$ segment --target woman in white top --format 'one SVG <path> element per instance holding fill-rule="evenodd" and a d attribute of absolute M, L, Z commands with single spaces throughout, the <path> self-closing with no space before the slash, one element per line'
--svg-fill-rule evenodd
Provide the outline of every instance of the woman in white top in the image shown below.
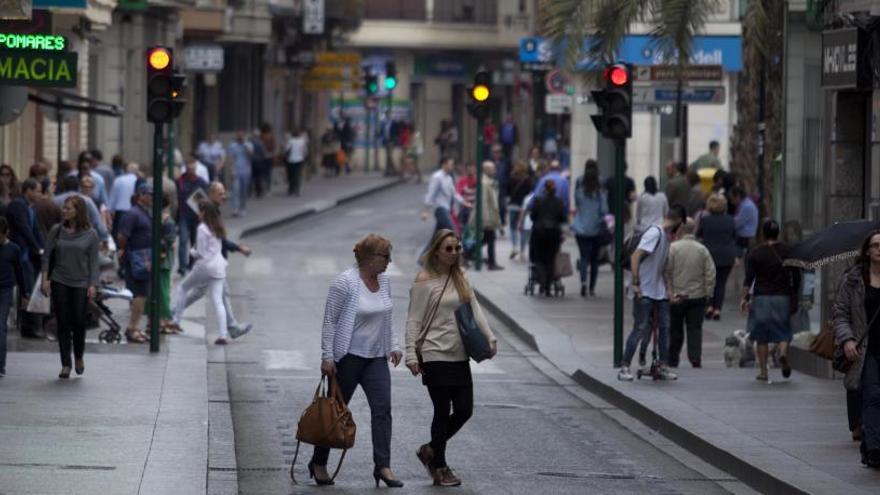
<path fill-rule="evenodd" d="M 637 201 L 637 208 L 636 215 L 638 232 L 643 232 L 653 225 L 662 225 L 663 221 L 669 208 L 667 197 L 663 192 L 658 192 L 657 180 L 652 176 L 648 176 L 644 182 L 645 191 L 640 195 Z"/>
<path fill-rule="evenodd" d="M 389 276 L 384 273 L 391 259 L 391 242 L 381 236 L 370 234 L 356 244 L 354 250 L 357 266 L 339 274 L 331 284 L 326 302 L 322 332 L 322 374 L 336 376 L 344 399 L 348 404 L 358 384 L 363 389 L 370 407 L 374 468 L 373 476 L 377 486 L 380 480 L 390 487 L 402 487 L 403 483 L 396 479 L 390 467 L 391 419 L 391 383 L 388 359 L 397 367 L 403 357 L 398 341 L 392 330 L 392 306 Z M 333 481 L 326 469 L 330 449 L 315 447 L 309 466 L 310 476 L 320 485 L 332 485 Z"/>
<path fill-rule="evenodd" d="M 176 303 L 174 315 L 174 324 L 180 324 L 186 305 L 187 293 L 199 288 L 206 288 L 210 299 L 214 307 L 216 319 L 218 323 L 218 336 L 214 344 L 225 345 L 228 341 L 228 333 L 225 307 L 223 303 L 223 288 L 226 277 L 227 261 L 222 255 L 222 241 L 225 237 L 225 230 L 219 210 L 215 205 L 209 202 L 202 202 L 199 206 L 200 223 L 197 229 L 197 242 L 192 254 L 195 259 L 192 269 L 176 287 Z"/>

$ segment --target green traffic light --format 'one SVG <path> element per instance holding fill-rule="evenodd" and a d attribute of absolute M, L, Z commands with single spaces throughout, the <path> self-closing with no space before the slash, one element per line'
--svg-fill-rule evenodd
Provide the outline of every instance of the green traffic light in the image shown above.
<path fill-rule="evenodd" d="M 378 90 L 378 85 L 376 82 L 372 81 L 368 84 L 368 92 L 371 94 L 375 94 Z"/>
<path fill-rule="evenodd" d="M 396 87 L 397 83 L 397 82 L 395 77 L 387 77 L 387 75 L 384 81 L 385 87 L 388 90 L 392 90 Z"/>

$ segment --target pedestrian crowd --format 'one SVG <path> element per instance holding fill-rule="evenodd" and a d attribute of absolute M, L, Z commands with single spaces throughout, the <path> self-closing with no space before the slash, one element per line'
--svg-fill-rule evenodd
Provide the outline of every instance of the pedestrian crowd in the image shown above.
<path fill-rule="evenodd" d="M 99 149 L 80 153 L 75 164 L 62 160 L 53 175 L 47 163 L 39 162 L 30 167 L 28 177 L 20 181 L 10 165 L 0 165 L 0 377 L 6 374 L 7 323 L 13 310 L 22 338 L 58 340 L 62 368 L 59 378 L 69 378 L 72 369 L 83 375 L 86 329 L 96 326 L 101 317 L 109 318 L 122 329 L 101 302 L 110 295 L 122 294 L 112 286 L 119 277 L 131 295 L 122 297 L 131 301 L 130 317 L 123 332 L 128 343 L 143 343 L 150 340 L 149 322 L 143 331 L 140 322 L 146 312 L 153 270 L 160 272 L 158 290 L 160 333 L 179 334 L 184 310 L 206 294 L 212 302 L 218 322 L 216 344 L 221 345 L 250 331 L 251 326 L 235 319 L 226 280 L 227 254 L 237 251 L 248 257 L 251 249 L 228 240 L 219 208 L 226 202 L 226 188 L 219 178 L 236 179 L 242 171 L 235 155 L 241 150 L 242 135 L 227 150 L 208 141 L 185 160 L 181 169 L 174 167 L 161 179 L 161 238 L 153 243 L 153 180 L 140 165 L 116 155 L 108 164 Z M 154 245 L 159 245 L 160 266 L 152 266 Z M 175 265 L 180 279 L 172 290 L 172 281 Z M 236 213 L 243 213 L 243 203 L 236 202 Z M 255 187 L 254 195 L 266 194 L 265 184 L 262 193 Z"/>

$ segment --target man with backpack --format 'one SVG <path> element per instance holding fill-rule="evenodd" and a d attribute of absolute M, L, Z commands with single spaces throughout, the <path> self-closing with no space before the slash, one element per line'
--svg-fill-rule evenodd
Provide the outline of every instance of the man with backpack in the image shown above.
<path fill-rule="evenodd" d="M 633 307 L 634 324 L 633 329 L 627 339 L 621 367 L 618 374 L 618 380 L 632 381 L 634 377 L 630 369 L 630 364 L 640 340 L 648 341 L 651 337 L 652 319 L 657 329 L 657 344 L 658 354 L 655 358 L 659 366 L 660 379 L 675 380 L 678 376 L 668 368 L 669 338 L 669 298 L 665 268 L 670 246 L 670 237 L 676 233 L 684 221 L 678 208 L 673 208 L 668 211 L 662 225 L 652 225 L 641 234 L 630 260 L 632 277 L 631 285 L 634 296 Z"/>

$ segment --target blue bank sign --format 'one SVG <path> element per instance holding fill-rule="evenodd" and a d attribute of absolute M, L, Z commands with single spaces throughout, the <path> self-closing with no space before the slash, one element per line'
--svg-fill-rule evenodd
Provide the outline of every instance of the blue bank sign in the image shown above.
<path fill-rule="evenodd" d="M 701 65 L 722 65 L 727 72 L 737 72 L 742 70 L 742 45 L 740 36 L 699 36 L 695 38 L 690 64 Z M 628 35 L 622 40 L 618 52 L 618 60 L 637 65 L 665 65 L 675 61 L 664 59 L 653 38 L 646 35 Z M 521 39 L 519 52 L 520 62 L 527 64 L 538 64 L 557 63 L 556 49 L 551 41 L 540 37 L 528 37 Z M 577 64 L 577 69 L 586 70 L 594 68 L 595 60 L 586 57 Z M 584 47 L 589 47 L 592 39 L 588 38 L 584 43 Z"/>

